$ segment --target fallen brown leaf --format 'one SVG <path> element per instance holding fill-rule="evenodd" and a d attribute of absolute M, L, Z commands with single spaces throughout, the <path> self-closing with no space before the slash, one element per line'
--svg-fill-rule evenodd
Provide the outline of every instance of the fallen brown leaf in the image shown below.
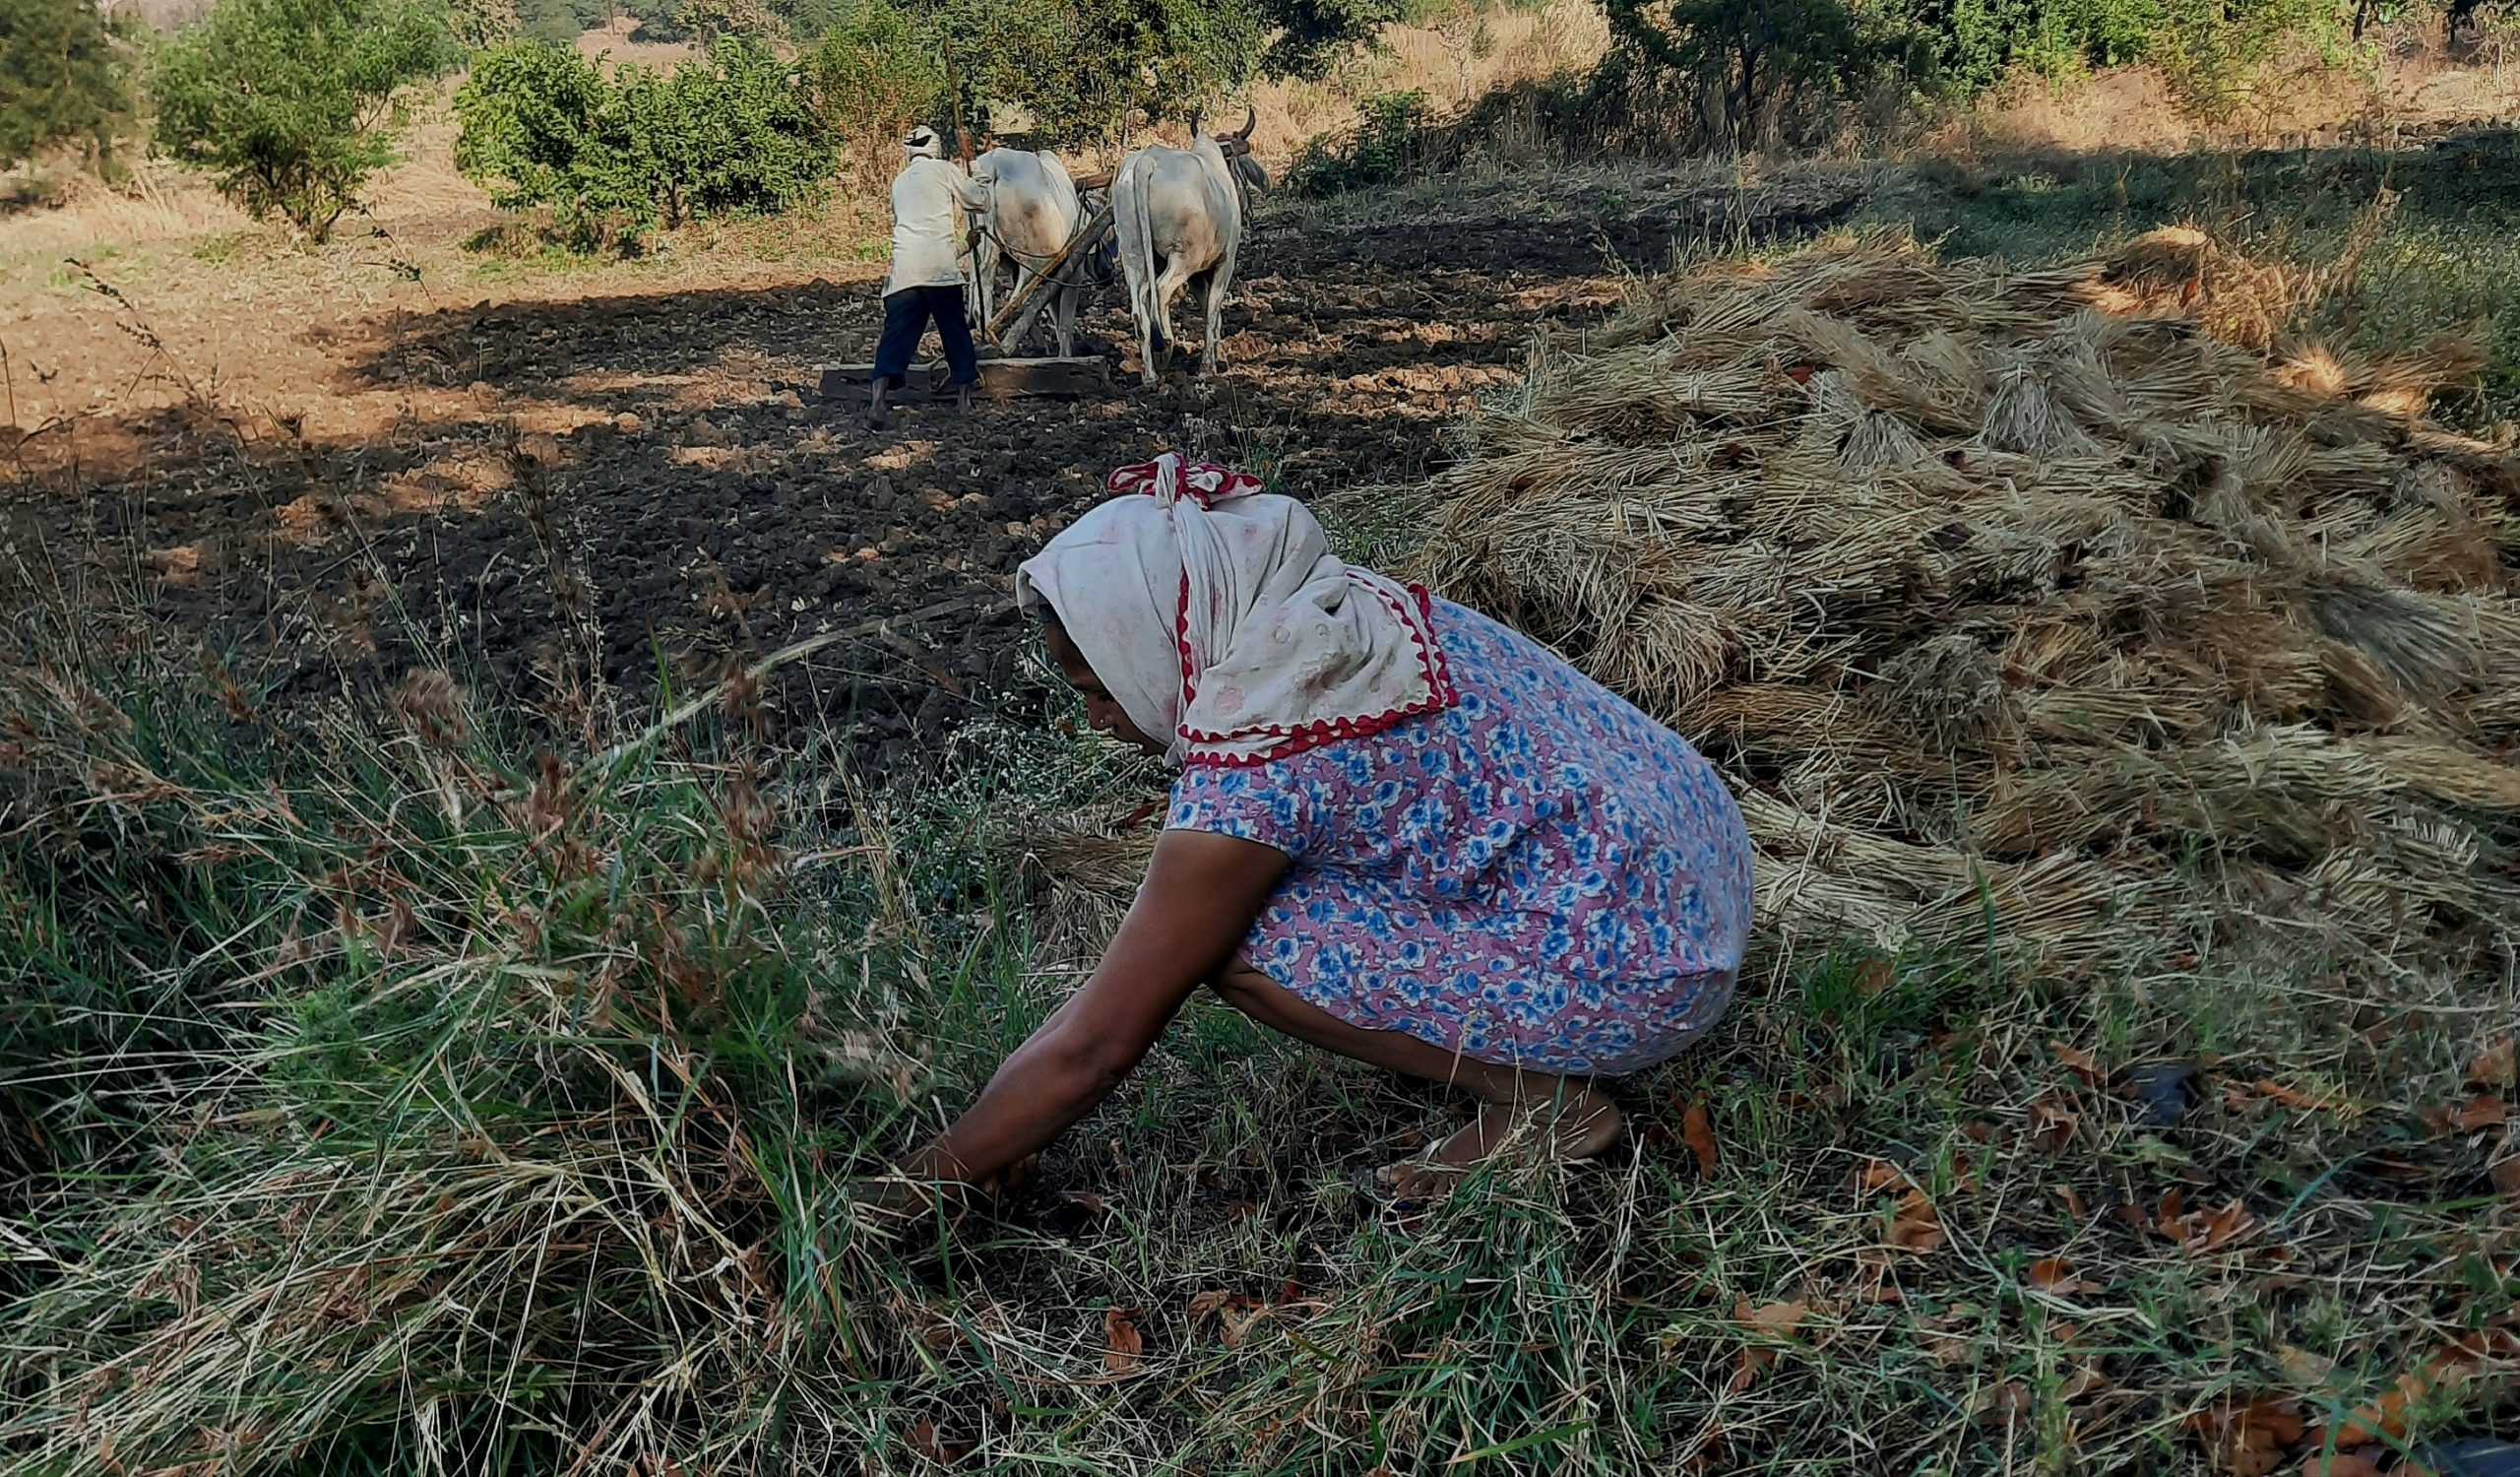
<path fill-rule="evenodd" d="M 2089 1215 L 2085 1203 L 2077 1190 L 2072 1186 L 2058 1185 L 2051 1188 L 2050 1192 L 2060 1203 L 2071 1219 L 2077 1222 L 2088 1221 Z"/>
<path fill-rule="evenodd" d="M 1768 1304 L 1754 1308 L 1745 1298 L 1736 1302 L 1734 1316 L 1735 1324 L 1750 1333 L 1781 1337 L 1790 1334 L 1808 1314 L 1808 1305 L 1799 1302 Z M 1729 1387 L 1732 1393 L 1740 1393 L 1751 1387 L 1760 1373 L 1772 1364 L 1776 1353 L 1774 1349 L 1753 1344 L 1743 1347 L 1739 1352 Z"/>
<path fill-rule="evenodd" d="M 1869 1193 L 1895 1187 L 1904 1187 L 1910 1183 L 1905 1171 L 1885 1160 L 1873 1159 L 1865 1162 L 1858 1171 L 1856 1181 L 1858 1190 Z"/>
<path fill-rule="evenodd" d="M 2008 1426 L 2019 1424 L 2028 1418 L 2033 1407 L 2033 1397 L 2027 1385 L 2019 1380 L 2010 1380 L 1981 1390 L 1972 1403 L 1972 1412 L 1982 1420 L 1999 1422 Z"/>
<path fill-rule="evenodd" d="M 1854 982 L 1859 994 L 1865 996 L 1877 995 L 1891 987 L 1895 980 L 1894 970 L 1886 960 L 1874 958 L 1861 961 L 1855 973 Z"/>
<path fill-rule="evenodd" d="M 2241 1477 L 2265 1477 L 2282 1464 L 2285 1450 L 2301 1441 L 2307 1429 L 2296 1400 L 2261 1397 L 2242 1403 L 2228 1402 L 2188 1416 L 2182 1425 L 2204 1442 L 2212 1469 Z"/>
<path fill-rule="evenodd" d="M 1227 1348 L 1233 1349 L 1240 1346 L 1252 1322 L 1266 1311 L 1258 1299 L 1246 1294 L 1222 1290 L 1209 1290 L 1193 1295 L 1186 1311 L 1193 1322 L 1212 1316 L 1218 1319 L 1221 1339 Z"/>
<path fill-rule="evenodd" d="M 2508 1120 L 2508 1106 L 2499 1095 L 2479 1095 L 2458 1112 L 2452 1123 L 2456 1130 L 2469 1132 L 2505 1124 Z"/>
<path fill-rule="evenodd" d="M 2513 1198 L 2520 1198 L 2520 1154 L 2514 1154 L 2493 1165 L 2488 1172 L 2488 1179 L 2498 1192 Z"/>
<path fill-rule="evenodd" d="M 2291 1107 L 2313 1111 L 2331 1111 L 2342 1105 L 2337 1098 L 2316 1095 L 2284 1085 L 2271 1079 L 2259 1079 L 2253 1085 L 2253 1090 L 2260 1095 Z"/>
<path fill-rule="evenodd" d="M 1791 1334 L 1810 1313 L 1807 1303 L 1799 1301 L 1771 1303 L 1754 1308 L 1744 1299 L 1735 1304 L 1734 1321 L 1744 1329 L 1781 1335 Z"/>
<path fill-rule="evenodd" d="M 2359 1454 L 2341 1452 L 2325 1455 L 2314 1453 L 2306 1459 L 2302 1468 L 2302 1477 L 2385 1477 L 2384 1470 L 2374 1461 Z"/>
<path fill-rule="evenodd" d="M 1938 1250 L 1948 1242 L 1935 1209 L 1922 1190 L 1912 1188 L 1901 1196 L 1893 1216 L 1890 1234 L 1892 1244 L 1904 1250 L 1924 1253 Z"/>
<path fill-rule="evenodd" d="M 1696 1160 L 1701 1179 L 1712 1180 L 1718 1165 L 1718 1147 L 1709 1110 L 1703 1101 L 1690 1104 L 1683 1116 L 1683 1138 Z"/>
<path fill-rule="evenodd" d="M 2104 1393 L 2113 1387 L 2113 1381 L 2094 1364 L 2087 1362 L 2076 1367 L 2063 1382 L 2059 1391 L 2061 1398 L 2068 1401 L 2086 1398 L 2095 1394 Z"/>
<path fill-rule="evenodd" d="M 905 1445 L 915 1454 L 942 1465 L 953 1466 L 976 1449 L 976 1442 L 948 1441 L 940 1436 L 933 1422 L 923 1421 L 911 1426 L 904 1434 Z"/>
<path fill-rule="evenodd" d="M 1744 1392 L 1751 1388 L 1759 1375 L 1773 1360 L 1773 1350 L 1746 1345 L 1738 1351 L 1733 1372 L 1728 1383 L 1728 1390 L 1735 1394 Z"/>
<path fill-rule="evenodd" d="M 2091 1054 L 2061 1042 L 2049 1042 L 2048 1049 L 2066 1068 L 2087 1085 L 2097 1086 L 2102 1075 L 2095 1060 Z"/>
<path fill-rule="evenodd" d="M 2479 1054 L 2470 1063 L 2466 1080 L 2477 1086 L 2489 1089 L 2520 1087 L 2520 1050 L 2516 1050 L 2514 1036 L 2507 1033 Z"/>
<path fill-rule="evenodd" d="M 2301 1384 L 2314 1387 L 2322 1383 L 2335 1367 L 2332 1361 L 2292 1344 L 2282 1344 L 2277 1349 L 2278 1361 L 2289 1377 Z"/>
<path fill-rule="evenodd" d="M 2027 1270 L 2028 1285 L 2037 1290 L 2062 1296 L 2086 1290 L 2089 1285 L 2076 1276 L 2073 1262 L 2061 1256 L 2049 1256 L 2033 1261 Z"/>
<path fill-rule="evenodd" d="M 2359 1407 L 2336 1431 L 2335 1440 L 2338 1446 L 2353 1446 L 2383 1438 L 2395 1440 L 2405 1436 L 2410 1408 L 2431 1390 L 2435 1381 L 2427 1371 L 2401 1373 L 2390 1389 Z"/>
<path fill-rule="evenodd" d="M 2191 1228 L 2182 1241 L 2190 1250 L 2216 1251 L 2233 1242 L 2253 1234 L 2261 1224 L 2238 1199 L 2235 1199 L 2220 1210 L 2190 1218 Z"/>
<path fill-rule="evenodd" d="M 2032 1103 L 2027 1111 L 2027 1120 L 2033 1148 L 2048 1155 L 2058 1153 L 2070 1142 L 2079 1124 L 2080 1114 L 2067 1105 L 2070 1100 L 2051 1091 Z"/>
<path fill-rule="evenodd" d="M 1105 1338 L 1104 1367 L 1110 1374 L 1124 1376 L 1134 1374 L 1139 1368 L 1143 1353 L 1143 1337 L 1135 1323 L 1137 1309 L 1110 1308 L 1104 1312 L 1103 1320 Z"/>

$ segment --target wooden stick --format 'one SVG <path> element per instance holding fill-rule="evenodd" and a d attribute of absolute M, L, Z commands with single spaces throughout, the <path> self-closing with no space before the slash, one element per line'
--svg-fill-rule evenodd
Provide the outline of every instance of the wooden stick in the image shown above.
<path fill-rule="evenodd" d="M 1012 294 L 983 329 L 983 337 L 991 344 L 1004 349 L 998 334 L 1032 298 L 1040 293 L 1073 256 L 1098 238 L 1113 220 L 1112 207 L 1106 206 L 1064 247 L 1041 268 L 1022 291 Z"/>

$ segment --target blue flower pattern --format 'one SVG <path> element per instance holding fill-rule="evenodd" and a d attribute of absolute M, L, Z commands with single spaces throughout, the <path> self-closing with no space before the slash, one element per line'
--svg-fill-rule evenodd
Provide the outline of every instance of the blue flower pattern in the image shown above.
<path fill-rule="evenodd" d="M 1246 939 L 1245 958 L 1294 995 L 1362 1029 L 1399 1030 L 1475 1059 L 1557 1073 L 1622 1073 L 1667 1060 L 1712 1023 L 1728 1004 L 1751 918 L 1750 848 L 1737 805 L 1712 766 L 1687 742 L 1524 636 L 1460 606 L 1437 600 L 1433 617 L 1460 699 L 1453 708 L 1246 769 L 1192 765 L 1175 785 L 1166 825 L 1256 840 L 1294 859 Z"/>

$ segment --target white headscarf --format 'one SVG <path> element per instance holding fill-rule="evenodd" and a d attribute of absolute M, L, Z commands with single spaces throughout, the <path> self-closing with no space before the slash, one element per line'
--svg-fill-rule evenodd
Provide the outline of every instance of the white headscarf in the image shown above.
<path fill-rule="evenodd" d="M 1108 483 L 1120 495 L 1088 512 L 1016 572 L 1019 608 L 1045 601 L 1098 676 L 1140 731 L 1168 741 L 1171 762 L 1249 765 L 1380 729 L 1455 702 L 1423 590 L 1346 564 L 1330 552 L 1320 525 L 1297 500 L 1260 491 L 1258 478 L 1166 453 L 1154 463 L 1115 470 Z"/>
<path fill-rule="evenodd" d="M 942 159 L 944 155 L 943 139 L 935 130 L 923 125 L 913 128 L 903 141 L 904 150 L 914 158 L 929 158 Z"/>

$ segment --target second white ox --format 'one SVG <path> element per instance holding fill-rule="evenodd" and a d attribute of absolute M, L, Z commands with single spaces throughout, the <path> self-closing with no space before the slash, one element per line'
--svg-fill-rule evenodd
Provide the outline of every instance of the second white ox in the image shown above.
<path fill-rule="evenodd" d="M 1240 130 L 1220 136 L 1198 133 L 1188 150 L 1153 145 L 1128 156 L 1113 178 L 1112 201 L 1119 257 L 1135 320 L 1145 384 L 1158 384 L 1160 357 L 1172 341 L 1169 316 L 1172 305 L 1192 280 L 1204 281 L 1205 324 L 1200 372 L 1215 373 L 1223 304 L 1233 276 L 1243 228 L 1245 191 L 1267 188 L 1267 177 L 1248 154 L 1255 113 Z"/>
<path fill-rule="evenodd" d="M 1074 237 L 1084 223 L 1079 193 L 1057 156 L 1000 147 L 977 156 L 972 166 L 973 177 L 990 182 L 991 199 L 974 254 L 979 312 L 983 325 L 994 319 L 997 305 L 996 283 L 999 262 L 1011 260 L 1016 268 L 1014 291 L 1020 295 Z M 1021 344 L 1045 304 L 1052 306 L 1058 354 L 1073 355 L 1075 313 L 1085 263 L 1071 259 L 1044 292 L 1033 299 L 1002 341 L 1011 348 Z"/>

